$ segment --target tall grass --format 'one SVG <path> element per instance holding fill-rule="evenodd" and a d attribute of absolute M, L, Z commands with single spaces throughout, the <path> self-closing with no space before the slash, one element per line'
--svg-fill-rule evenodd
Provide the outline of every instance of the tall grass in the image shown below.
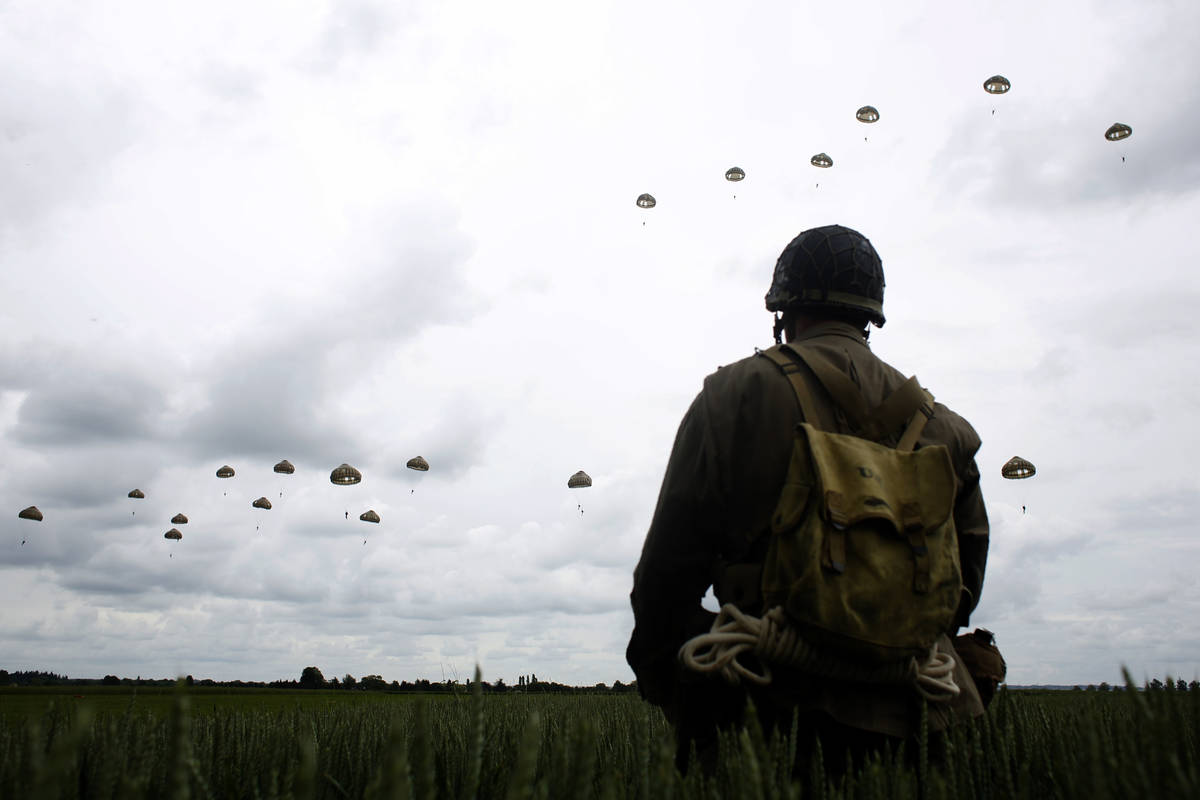
<path fill-rule="evenodd" d="M 1200 797 L 1200 692 L 1163 689 L 1112 693 L 1002 693 L 987 716 L 974 725 L 958 726 L 945 739 L 942 757 L 932 759 L 924 746 L 916 754 L 886 753 L 833 778 L 825 773 L 820 751 L 809 763 L 797 764 L 796 731 L 766 737 L 755 723 L 723 736 L 715 771 L 676 772 L 671 730 L 658 710 L 631 696 L 485 695 L 316 709 L 189 711 L 190 697 L 181 689 L 165 717 L 130 704 L 122 712 L 95 714 L 59 702 L 38 718 L 0 716 L 0 798 L 509 798 L 643 798 L 828 798 L 1117 798 L 1147 796 Z"/>

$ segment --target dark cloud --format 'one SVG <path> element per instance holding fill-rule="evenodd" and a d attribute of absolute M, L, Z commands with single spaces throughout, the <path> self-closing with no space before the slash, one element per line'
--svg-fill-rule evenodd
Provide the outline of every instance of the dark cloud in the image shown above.
<path fill-rule="evenodd" d="M 28 445 L 81 447 L 108 442 L 134 443 L 154 437 L 166 408 L 164 391 L 151 377 L 146 365 L 41 342 L 29 342 L 0 349 L 0 388 L 25 392 L 25 397 L 18 410 L 17 423 L 11 434 L 14 441 Z"/>
<path fill-rule="evenodd" d="M 312 334 L 287 341 L 248 345 L 213 363 L 208 379 L 201 378 L 206 405 L 184 422 L 177 439 L 192 455 L 220 460 L 246 456 L 278 459 L 285 453 L 295 463 L 302 459 L 326 463 L 347 450 L 346 443 L 356 437 L 326 406 L 337 389 L 329 370 L 327 346 Z"/>

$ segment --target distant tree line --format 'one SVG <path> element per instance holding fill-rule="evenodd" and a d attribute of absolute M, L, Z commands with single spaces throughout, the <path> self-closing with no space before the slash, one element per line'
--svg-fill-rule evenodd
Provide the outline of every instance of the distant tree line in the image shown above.
<path fill-rule="evenodd" d="M 471 679 L 462 684 L 456 680 L 437 682 L 421 679 L 414 681 L 387 681 L 378 675 L 367 675 L 358 680 L 349 674 L 326 680 L 319 667 L 304 667 L 299 680 L 284 679 L 267 682 L 232 680 L 234 681 L 195 680 L 190 674 L 184 678 L 187 686 L 247 688 L 307 689 L 415 693 L 467 693 L 473 688 Z M 107 675 L 102 678 L 74 678 L 45 671 L 9 671 L 0 669 L 0 687 L 15 686 L 174 686 L 177 679 L 122 678 L 115 675 Z M 610 686 L 603 683 L 578 687 L 537 680 L 535 675 L 520 677 L 516 686 L 507 685 L 503 679 L 481 683 L 484 693 L 616 693 L 637 691 L 636 681 L 628 684 L 616 681 Z"/>
<path fill-rule="evenodd" d="M 388 682 L 378 675 L 369 675 L 357 680 L 348 673 L 340 680 L 336 677 L 326 680 L 318 667 L 312 666 L 304 668 L 297 686 L 302 689 L 377 691 L 408 693 L 451 693 L 471 691 L 473 681 L 469 679 L 464 683 L 454 680 L 438 682 L 422 679 L 412 682 L 405 680 Z M 572 686 L 537 680 L 536 675 L 520 676 L 516 686 L 510 686 L 501 678 L 493 682 L 481 681 L 481 688 L 486 693 L 606 693 L 637 692 L 636 681 L 627 684 L 617 680 L 610 687 L 602 682 L 591 686 Z"/>

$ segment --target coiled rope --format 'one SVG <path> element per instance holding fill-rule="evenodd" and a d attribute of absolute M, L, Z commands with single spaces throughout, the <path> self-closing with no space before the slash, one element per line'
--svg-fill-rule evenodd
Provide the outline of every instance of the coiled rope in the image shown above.
<path fill-rule="evenodd" d="M 935 703 L 949 702 L 961 692 L 953 677 L 955 661 L 949 653 L 941 652 L 935 642 L 925 659 L 919 661 L 916 657 L 881 665 L 866 665 L 847 660 L 819 650 L 803 640 L 787 621 L 781 606 L 773 608 L 761 618 L 746 614 L 732 604 L 724 604 L 709 632 L 689 639 L 679 650 L 679 658 L 687 668 L 700 672 L 717 672 L 729 683 L 736 684 L 743 679 L 759 685 L 769 685 L 772 680 L 771 663 L 792 667 L 818 676 L 855 682 L 903 685 L 909 684 L 926 699 Z M 756 672 L 738 661 L 738 656 L 748 651 L 757 656 L 762 666 L 762 672 Z"/>

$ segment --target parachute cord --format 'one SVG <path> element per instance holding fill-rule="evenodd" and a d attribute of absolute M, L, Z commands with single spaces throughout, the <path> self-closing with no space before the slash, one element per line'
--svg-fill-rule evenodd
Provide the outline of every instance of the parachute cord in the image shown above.
<path fill-rule="evenodd" d="M 936 641 L 930 651 L 929 658 L 918 667 L 915 686 L 919 694 L 931 703 L 948 702 L 959 695 L 961 690 L 955 681 L 953 675 L 956 665 L 955 659 L 947 653 L 940 652 Z"/>
<path fill-rule="evenodd" d="M 822 677 L 856 682 L 903 685 L 911 685 L 931 703 L 948 702 L 960 693 L 953 676 L 956 661 L 947 653 L 940 652 L 936 643 L 931 647 L 927 658 L 922 661 L 912 658 L 882 665 L 866 665 L 847 660 L 815 648 L 801 638 L 795 628 L 788 623 L 781 606 L 773 608 L 761 618 L 746 614 L 732 604 L 724 604 L 709 632 L 689 639 L 679 650 L 678 657 L 686 668 L 699 672 L 718 672 L 724 680 L 735 685 L 743 679 L 759 685 L 769 685 L 773 679 L 769 663 L 789 666 Z M 738 661 L 738 656 L 748 651 L 758 656 L 762 664 L 762 672 L 756 672 Z"/>

